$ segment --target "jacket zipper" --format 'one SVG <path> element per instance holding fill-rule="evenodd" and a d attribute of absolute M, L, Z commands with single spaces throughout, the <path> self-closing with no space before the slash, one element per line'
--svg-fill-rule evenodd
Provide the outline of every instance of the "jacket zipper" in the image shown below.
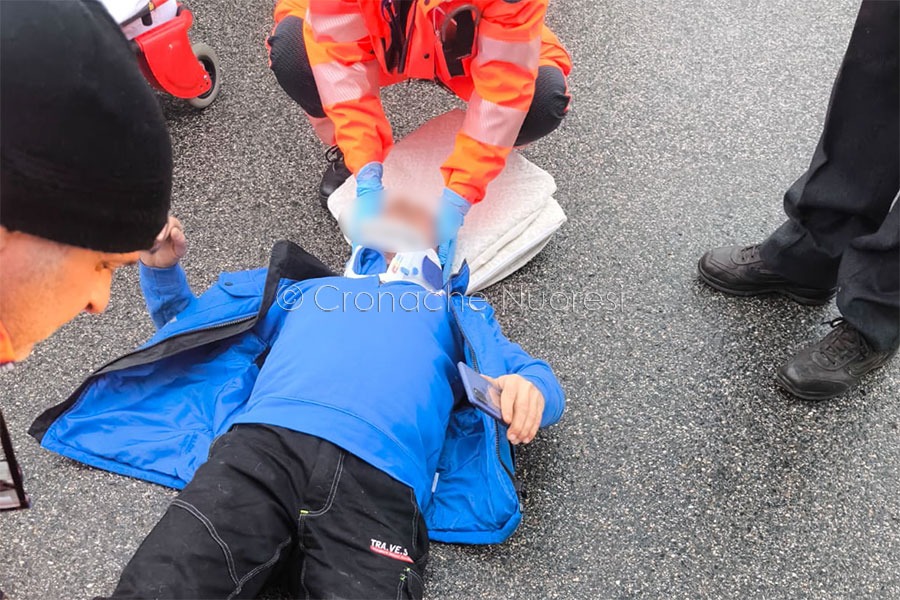
<path fill-rule="evenodd" d="M 501 465 L 512 483 L 514 490 L 518 493 L 519 486 L 515 475 L 512 471 L 506 464 L 502 456 L 500 440 L 500 430 L 499 426 L 495 424 L 495 453 Z M 465 344 L 469 348 L 469 352 L 473 363 L 472 367 L 476 372 L 480 373 L 477 360 L 477 356 L 473 346 L 470 342 L 453 305 L 451 300 L 449 304 L 452 313 Z"/>
<path fill-rule="evenodd" d="M 104 373 L 107 368 L 116 363 L 125 359 L 144 352 L 175 339 L 189 335 L 193 335 L 226 327 L 249 321 L 256 318 L 257 314 L 247 315 L 247 316 L 234 319 L 221 323 L 209 326 L 182 332 L 159 341 L 152 345 L 135 350 L 121 356 L 106 364 L 92 374 L 91 377 Z"/>
<path fill-rule="evenodd" d="M 221 328 L 245 322 L 254 319 L 258 315 L 255 314 L 227 321 L 222 323 L 180 333 L 160 341 L 150 346 L 133 351 L 119 357 L 107 363 L 89 375 L 81 385 L 80 391 L 75 391 L 78 395 L 70 404 L 68 400 L 64 403 L 68 404 L 60 414 L 67 412 L 74 406 L 79 403 L 89 388 L 88 382 L 92 381 L 97 377 L 106 373 L 106 369 L 117 362 L 145 351 L 149 350 L 169 341 L 187 335 L 191 335 Z"/>
<path fill-rule="evenodd" d="M 412 5 L 409 11 L 404 43 L 401 51 L 401 55 L 399 58 L 398 73 L 402 74 L 405 72 L 409 56 L 409 50 L 415 29 L 416 12 L 418 0 L 414 0 Z"/>
<path fill-rule="evenodd" d="M 138 362 L 133 365 L 121 366 L 121 361 L 131 358 L 143 352 L 156 348 L 161 344 L 186 336 L 237 325 L 258 319 L 261 313 L 257 313 L 233 319 L 217 324 L 179 333 L 154 344 L 134 351 L 114 359 L 88 375 L 76 391 L 71 394 L 66 400 L 44 411 L 37 418 L 29 429 L 29 433 L 40 441 L 57 419 L 80 401 L 89 385 L 100 375 L 148 363 L 146 361 Z M 271 305 L 271 299 L 266 303 L 267 294 L 273 292 L 268 288 L 271 284 L 271 272 L 274 268 L 280 274 L 281 262 L 292 258 L 299 248 L 292 244 L 282 241 L 273 246 L 273 255 L 270 259 L 269 270 L 263 295 L 262 305 L 267 306 L 266 311 Z M 298 281 L 320 276 L 333 275 L 324 265 L 315 260 L 311 261 L 301 253 L 299 256 L 300 260 L 293 268 L 301 267 L 305 269 L 303 275 L 296 279 Z M 173 354 L 169 353 L 157 358 L 167 358 Z M 196 344 L 194 348 L 203 344 Z M 247 329 L 236 332 L 241 333 Z"/>
<path fill-rule="evenodd" d="M 477 357 L 473 346 L 470 342 L 462 325 L 452 301 L 452 297 L 448 296 L 448 303 L 453 317 L 457 324 L 457 327 L 462 335 L 465 346 L 468 347 L 473 364 L 473 369 L 480 374 L 480 370 L 478 366 Z"/>

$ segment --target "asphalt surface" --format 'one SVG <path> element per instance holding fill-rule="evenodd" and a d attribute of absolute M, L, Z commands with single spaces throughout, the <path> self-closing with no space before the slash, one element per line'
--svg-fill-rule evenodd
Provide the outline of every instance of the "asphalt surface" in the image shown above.
<path fill-rule="evenodd" d="M 548 20 L 573 53 L 577 67 L 570 81 L 575 105 L 562 129 L 527 151 L 529 158 L 555 175 L 569 221 L 534 262 L 490 291 L 508 335 L 553 364 L 567 391 L 569 406 L 562 424 L 544 432 L 520 456 L 527 491 L 525 523 L 509 543 L 487 549 L 433 545 L 427 592 L 430 598 L 900 598 L 900 360 L 870 377 L 860 390 L 833 402 L 815 405 L 786 397 L 774 387 L 773 373 L 792 353 L 829 330 L 821 322 L 838 314 L 834 306 L 808 309 L 777 298 L 738 300 L 712 292 L 696 282 L 695 261 L 709 246 L 760 240 L 782 220 L 781 194 L 805 167 L 817 140 L 829 92 L 855 18 L 855 2 L 818 3 L 781 0 L 722 2 L 564 0 L 553 3 Z M 177 158 L 174 210 L 185 222 L 191 247 L 185 265 L 196 290 L 203 290 L 221 271 L 259 266 L 276 239 L 293 239 L 337 268 L 346 251 L 333 223 L 313 198 L 324 158 L 299 109 L 281 92 L 267 68 L 263 40 L 271 25 L 269 2 L 194 1 L 197 22 L 193 35 L 217 49 L 227 74 L 221 99 L 202 114 L 164 98 Z M 118 277 L 108 314 L 78 319 L 12 372 L 1 374 L 2 400 L 35 503 L 33 510 L 0 516 L 0 586 L 15 599 L 84 598 L 111 591 L 119 571 L 174 495 L 170 490 L 81 466 L 40 449 L 24 432 L 40 410 L 63 399 L 93 368 L 143 341 L 151 332 L 133 271 Z M 387 90 L 386 106 L 399 136 L 456 104 L 446 93 L 424 82 Z M 580 300 L 589 291 L 608 295 L 609 301 L 588 311 Z"/>

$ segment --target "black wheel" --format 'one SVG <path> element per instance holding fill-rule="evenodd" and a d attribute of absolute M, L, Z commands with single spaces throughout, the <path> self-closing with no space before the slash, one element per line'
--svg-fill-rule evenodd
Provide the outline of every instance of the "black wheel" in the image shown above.
<path fill-rule="evenodd" d="M 200 42 L 192 44 L 192 49 L 195 55 L 210 77 L 212 86 L 207 92 L 195 98 L 186 100 L 193 107 L 199 109 L 203 109 L 210 105 L 216 98 L 219 94 L 221 82 L 221 73 L 217 56 L 212 48 L 205 43 Z"/>

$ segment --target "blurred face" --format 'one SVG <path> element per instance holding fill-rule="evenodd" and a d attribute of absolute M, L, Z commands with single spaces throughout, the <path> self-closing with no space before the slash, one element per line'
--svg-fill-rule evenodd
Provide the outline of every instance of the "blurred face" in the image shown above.
<path fill-rule="evenodd" d="M 112 274 L 118 267 L 137 262 L 138 252 L 120 254 L 99 252 L 65 245 L 20 232 L 11 232 L 0 226 L 0 320 L 10 336 L 17 361 L 26 358 L 36 343 L 46 338 L 81 312 L 101 313 L 108 305 Z"/>
<path fill-rule="evenodd" d="M 429 242 L 429 246 L 436 246 L 436 221 L 433 209 L 422 202 L 418 202 L 402 194 L 388 193 L 385 198 L 382 214 L 384 218 L 401 222 L 417 231 Z"/>

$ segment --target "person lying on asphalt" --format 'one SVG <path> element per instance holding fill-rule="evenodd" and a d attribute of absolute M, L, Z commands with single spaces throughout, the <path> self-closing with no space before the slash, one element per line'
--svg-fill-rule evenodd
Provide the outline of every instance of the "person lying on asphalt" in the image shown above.
<path fill-rule="evenodd" d="M 422 598 L 429 539 L 457 543 L 497 543 L 511 535 L 521 519 L 511 446 L 532 442 L 538 429 L 561 419 L 564 395 L 551 369 L 505 338 L 486 300 L 466 295 L 467 270 L 465 266 L 445 285 L 435 250 L 384 252 L 357 246 L 343 276 L 333 276 L 323 264 L 290 243 L 277 243 L 268 269 L 226 274 L 205 295 L 193 297 L 178 261 L 185 251 L 180 224 L 172 218 L 165 242 L 141 257 L 142 286 L 158 333 L 145 346 L 99 369 L 68 401 L 40 416 L 31 430 L 44 446 L 91 465 L 183 489 L 127 564 L 112 598 L 252 598 L 270 581 L 286 586 L 293 597 L 376 598 Z M 433 247 L 435 238 L 434 214 L 401 197 L 386 198 L 384 222 Z M 465 402 L 457 366 L 460 361 L 491 378 L 501 390 L 502 423 Z"/>

